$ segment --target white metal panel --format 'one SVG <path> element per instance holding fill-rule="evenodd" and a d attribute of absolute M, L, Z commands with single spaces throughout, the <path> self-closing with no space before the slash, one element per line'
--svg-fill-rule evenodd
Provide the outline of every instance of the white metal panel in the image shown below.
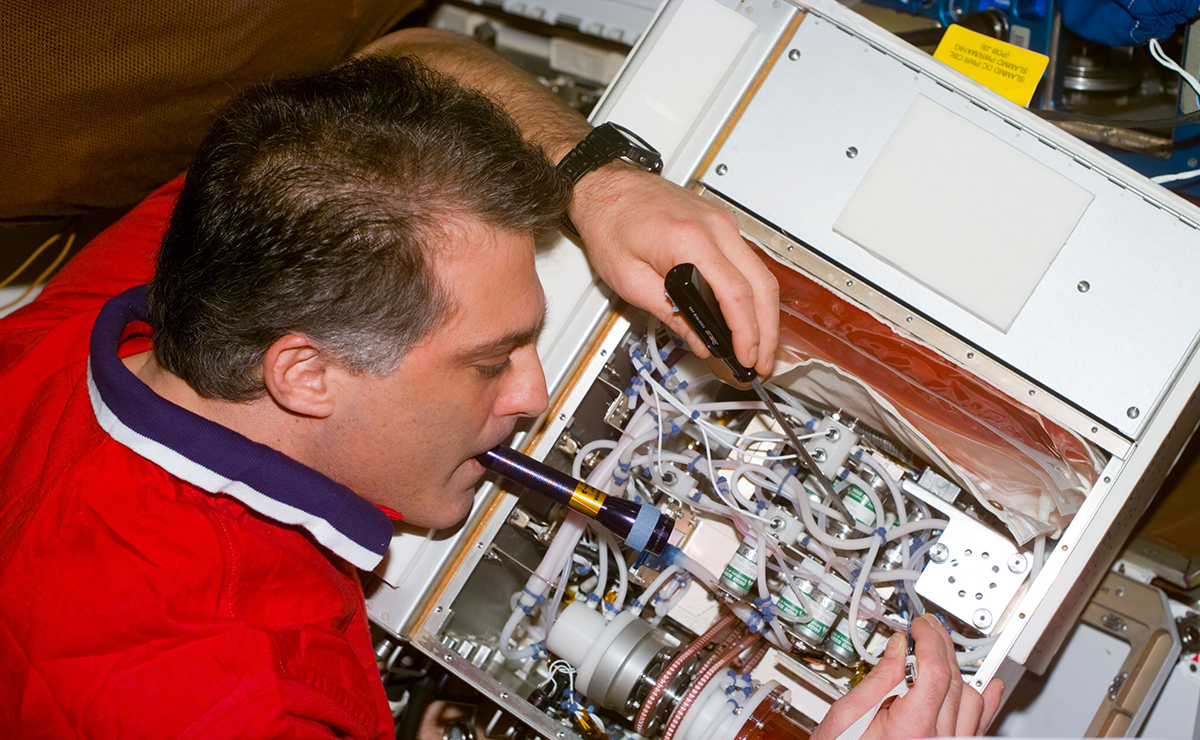
<path fill-rule="evenodd" d="M 901 61 L 894 42 L 888 53 L 812 13 L 799 27 L 788 52 L 767 78 L 703 178 L 705 184 L 798 239 L 1134 440 L 1192 348 L 1200 325 L 1200 293 L 1192 288 L 1200 271 L 1200 231 L 1179 217 L 1200 221 L 1199 211 L 1078 141 L 1043 131 L 1036 120 L 1021 130 L 994 110 L 1015 118 L 1021 111 L 1002 99 L 957 80 L 976 100 L 941 83 L 935 75 L 948 76 L 931 58 L 911 49 Z M 1095 199 L 1006 334 L 832 231 L 833 224 L 918 96 L 927 97 L 1094 194 Z M 1022 218 L 1021 193 L 990 191 L 987 172 L 962 172 L 961 198 L 994 200 L 996 220 Z M 1123 185 L 1125 180 L 1161 197 L 1175 213 L 1159 207 Z M 977 248 L 990 248 L 983 233 Z"/>

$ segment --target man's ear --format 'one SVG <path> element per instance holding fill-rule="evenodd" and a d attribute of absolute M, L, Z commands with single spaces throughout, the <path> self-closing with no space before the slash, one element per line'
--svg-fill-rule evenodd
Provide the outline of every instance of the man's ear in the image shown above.
<path fill-rule="evenodd" d="M 263 360 L 264 383 L 269 394 L 280 407 L 292 413 L 313 418 L 326 418 L 332 414 L 336 406 L 338 392 L 340 388 L 334 377 L 339 373 L 339 366 L 306 335 L 292 333 L 279 338 L 270 346 Z"/>

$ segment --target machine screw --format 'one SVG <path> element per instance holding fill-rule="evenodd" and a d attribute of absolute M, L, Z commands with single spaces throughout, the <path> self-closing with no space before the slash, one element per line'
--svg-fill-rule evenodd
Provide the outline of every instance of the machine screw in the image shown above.
<path fill-rule="evenodd" d="M 858 151 L 856 147 L 851 146 L 845 152 L 847 157 L 851 159 L 855 158 L 858 154 Z"/>
<path fill-rule="evenodd" d="M 728 170 L 727 166 L 724 164 L 718 164 L 715 169 L 715 173 L 719 176 L 722 176 L 726 174 Z"/>
<path fill-rule="evenodd" d="M 792 49 L 789 51 L 788 58 L 792 61 L 796 61 L 800 58 L 801 54 L 798 49 Z"/>
<path fill-rule="evenodd" d="M 991 626 L 993 618 L 992 614 L 989 610 L 980 608 L 973 613 L 972 620 L 973 625 L 979 629 L 986 629 Z"/>
<path fill-rule="evenodd" d="M 823 448 L 817 448 L 812 451 L 812 457 L 815 462 L 820 463 L 825 462 L 828 456 L 826 452 Z"/>
<path fill-rule="evenodd" d="M 1090 289 L 1090 283 L 1087 281 L 1081 281 L 1077 284 L 1077 288 L 1080 293 L 1087 293 Z"/>
<path fill-rule="evenodd" d="M 949 558 L 949 550 L 944 544 L 938 543 L 933 545 L 929 551 L 930 560 L 935 563 L 943 563 Z"/>
<path fill-rule="evenodd" d="M 1128 418 L 1132 419 L 1136 419 L 1140 414 L 1140 410 L 1136 407 L 1130 407 L 1127 411 Z"/>
<path fill-rule="evenodd" d="M 832 442 L 836 442 L 840 437 L 840 431 L 836 428 L 832 427 L 826 430 L 825 436 L 828 440 Z"/>
<path fill-rule="evenodd" d="M 1026 570 L 1027 562 L 1025 556 L 1020 553 L 1013 553 L 1007 560 L 1008 569 L 1015 574 L 1021 574 Z"/>

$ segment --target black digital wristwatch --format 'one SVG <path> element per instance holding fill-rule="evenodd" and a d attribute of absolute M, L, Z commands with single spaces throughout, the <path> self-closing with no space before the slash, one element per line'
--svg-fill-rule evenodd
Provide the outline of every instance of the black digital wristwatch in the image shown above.
<path fill-rule="evenodd" d="M 655 174 L 661 173 L 663 164 L 661 154 L 643 139 L 619 124 L 608 122 L 596 127 L 558 163 L 557 169 L 573 185 L 589 173 L 619 158 Z M 568 218 L 564 224 L 574 233 L 579 234 Z"/>

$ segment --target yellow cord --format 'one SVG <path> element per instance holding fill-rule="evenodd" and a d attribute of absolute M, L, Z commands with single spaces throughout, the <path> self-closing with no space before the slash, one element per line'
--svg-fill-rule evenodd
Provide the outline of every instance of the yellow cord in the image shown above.
<path fill-rule="evenodd" d="M 73 232 L 68 238 L 64 247 L 50 265 L 24 290 L 20 296 L 6 304 L 0 306 L 0 311 L 6 310 L 18 304 L 23 300 L 36 288 L 42 285 L 67 257 L 75 239 L 75 235 Z M 60 235 L 56 234 L 45 242 L 8 278 L 0 285 L 1 289 L 14 279 L 43 251 L 56 241 Z"/>
<path fill-rule="evenodd" d="M 0 289 L 4 288 L 20 275 L 37 257 L 59 238 L 62 234 L 55 234 L 48 239 L 29 256 L 10 276 L 0 283 Z"/>

